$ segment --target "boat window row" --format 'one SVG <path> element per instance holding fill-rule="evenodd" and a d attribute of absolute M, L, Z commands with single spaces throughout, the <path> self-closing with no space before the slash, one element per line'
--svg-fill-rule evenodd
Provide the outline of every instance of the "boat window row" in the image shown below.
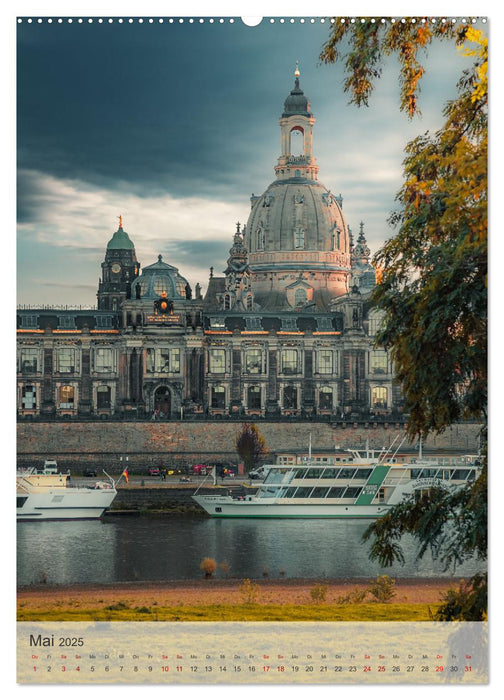
<path fill-rule="evenodd" d="M 298 468 L 291 471 L 283 470 L 272 470 L 269 474 L 266 480 L 267 483 L 280 483 L 285 480 L 285 475 L 288 474 L 288 481 L 303 479 L 368 479 L 372 472 L 372 468 L 348 468 L 329 467 L 325 468 Z"/>
<path fill-rule="evenodd" d="M 273 489 L 263 488 L 258 495 L 261 498 L 311 498 L 323 499 L 328 498 L 350 498 L 354 499 L 358 497 L 362 491 L 362 487 L 343 486 L 333 487 L 314 487 L 310 486 L 306 487 L 301 486 L 297 487 L 289 487 L 277 489 Z"/>
<path fill-rule="evenodd" d="M 438 469 L 432 468 L 422 468 L 424 469 L 411 468 L 411 479 L 424 479 L 428 478 L 430 479 L 434 478 L 446 480 L 471 481 L 475 479 L 476 473 L 476 469 L 462 468 L 455 469 L 439 468 Z"/>

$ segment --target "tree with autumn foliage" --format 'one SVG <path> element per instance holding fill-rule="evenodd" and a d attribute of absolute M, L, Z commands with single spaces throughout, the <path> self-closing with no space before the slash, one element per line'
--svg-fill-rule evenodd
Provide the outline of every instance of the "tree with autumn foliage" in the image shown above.
<path fill-rule="evenodd" d="M 266 448 L 265 441 L 259 432 L 255 424 L 244 422 L 236 438 L 236 451 L 243 462 L 247 471 L 249 471 L 258 465 L 264 458 L 268 452 Z"/>
<path fill-rule="evenodd" d="M 395 54 L 400 64 L 400 108 L 412 120 L 419 112 L 419 89 L 424 70 L 419 58 L 420 52 L 435 41 L 451 41 L 469 61 L 457 84 L 457 96 L 446 104 L 443 111 L 444 124 L 437 132 L 421 134 L 405 146 L 404 179 L 396 198 L 400 206 L 388 220 L 396 232 L 375 255 L 374 263 L 379 271 L 379 282 L 373 294 L 374 302 L 385 314 L 376 342 L 390 351 L 397 377 L 403 388 L 408 435 L 413 438 L 441 432 L 462 419 L 481 421 L 482 474 L 475 483 L 455 493 L 433 490 L 418 500 L 413 498 L 391 509 L 386 516 L 369 527 L 364 538 L 374 538 L 371 554 L 385 566 L 404 559 L 399 542 L 404 533 L 411 533 L 420 544 L 420 558 L 428 550 L 450 568 L 472 557 L 484 563 L 487 557 L 487 480 L 486 457 L 487 385 L 487 77 L 488 48 L 485 34 L 467 23 L 454 24 L 449 20 L 421 18 L 355 21 L 335 17 L 330 37 L 319 58 L 328 64 L 343 59 L 346 70 L 345 90 L 357 106 L 368 106 L 374 82 L 381 76 L 384 58 Z M 438 619 L 483 619 L 486 614 L 486 573 L 475 575 L 461 591 L 452 592 L 438 612 Z"/>

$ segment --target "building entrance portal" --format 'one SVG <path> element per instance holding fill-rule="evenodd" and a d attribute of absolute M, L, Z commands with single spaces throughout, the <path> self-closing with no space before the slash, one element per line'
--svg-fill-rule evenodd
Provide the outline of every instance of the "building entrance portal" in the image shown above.
<path fill-rule="evenodd" d="M 169 388 L 165 386 L 162 386 L 155 390 L 154 401 L 154 413 L 157 418 L 169 418 L 171 415 L 171 394 Z"/>

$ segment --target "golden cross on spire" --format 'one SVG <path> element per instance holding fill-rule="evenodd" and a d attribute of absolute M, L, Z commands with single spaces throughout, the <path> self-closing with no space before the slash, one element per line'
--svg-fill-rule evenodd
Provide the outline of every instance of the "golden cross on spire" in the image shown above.
<path fill-rule="evenodd" d="M 121 230 L 122 226 L 122 215 L 120 215 L 117 217 L 119 220 L 119 227 Z"/>
<path fill-rule="evenodd" d="M 299 60 L 297 60 L 296 63 L 295 77 L 299 77 L 300 75 L 299 64 Z"/>

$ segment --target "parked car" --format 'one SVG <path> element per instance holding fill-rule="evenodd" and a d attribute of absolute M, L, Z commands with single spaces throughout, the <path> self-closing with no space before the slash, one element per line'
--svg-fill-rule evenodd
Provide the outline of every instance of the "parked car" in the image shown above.
<path fill-rule="evenodd" d="M 147 474 L 150 476 L 160 476 L 161 474 L 160 469 L 157 467 L 150 467 L 149 469 L 148 467 Z"/>
<path fill-rule="evenodd" d="M 207 475 L 207 474 L 210 469 L 211 468 L 206 465 L 203 464 L 193 465 L 193 473 L 197 475 L 201 475 L 203 476 Z"/>
<path fill-rule="evenodd" d="M 83 470 L 83 476 L 86 477 L 97 477 L 97 472 L 95 469 L 89 468 Z"/>
<path fill-rule="evenodd" d="M 249 472 L 249 478 L 252 479 L 257 479 L 264 480 L 267 476 L 270 470 L 270 466 L 262 466 L 257 469 Z"/>

